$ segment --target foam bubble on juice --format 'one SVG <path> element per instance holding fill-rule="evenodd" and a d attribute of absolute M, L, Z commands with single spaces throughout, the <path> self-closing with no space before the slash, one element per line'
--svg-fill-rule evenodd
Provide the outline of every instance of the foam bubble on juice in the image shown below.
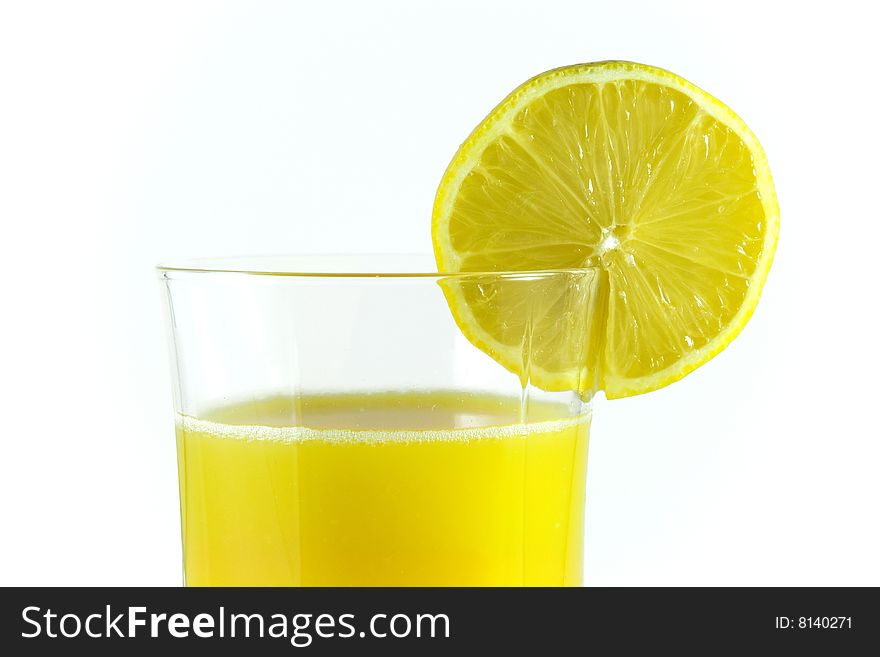
<path fill-rule="evenodd" d="M 247 441 L 269 441 L 283 443 L 298 443 L 308 441 L 319 441 L 335 443 L 393 443 L 447 441 L 466 442 L 477 440 L 523 437 L 529 434 L 544 434 L 564 430 L 590 421 L 590 413 L 585 413 L 575 417 L 537 422 L 478 427 L 467 427 L 439 430 L 319 429 L 299 426 L 279 427 L 259 425 L 237 425 L 223 424 L 179 414 L 176 424 L 185 432 L 198 432 L 220 438 Z"/>

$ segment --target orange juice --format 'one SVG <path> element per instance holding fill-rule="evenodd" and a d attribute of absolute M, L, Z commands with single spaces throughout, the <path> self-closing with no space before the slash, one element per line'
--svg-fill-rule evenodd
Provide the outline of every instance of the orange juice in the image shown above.
<path fill-rule="evenodd" d="M 524 408 L 519 399 L 437 392 L 329 395 L 273 398 L 221 408 L 197 418 L 180 416 L 177 431 L 186 584 L 191 585 L 411 586 L 579 585 L 581 581 L 585 481 L 590 413 L 573 411 L 565 404 L 532 401 Z"/>

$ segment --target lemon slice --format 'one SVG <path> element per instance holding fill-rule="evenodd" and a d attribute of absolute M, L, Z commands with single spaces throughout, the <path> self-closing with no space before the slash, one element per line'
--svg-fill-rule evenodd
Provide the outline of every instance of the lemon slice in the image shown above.
<path fill-rule="evenodd" d="M 474 131 L 456 153 L 439 186 L 433 210 L 432 237 L 439 271 L 483 272 L 587 268 L 573 292 L 548 275 L 544 298 L 517 296 L 514 282 L 446 283 L 443 288 L 456 321 L 469 340 L 513 372 L 548 390 L 603 388 L 608 399 L 644 393 L 676 381 L 709 360 L 733 340 L 753 313 L 772 261 L 778 233 L 778 207 L 766 156 L 754 135 L 733 111 L 686 80 L 661 69 L 627 62 L 602 62 L 555 69 L 533 78 L 511 93 Z M 592 305 L 587 319 L 574 321 L 567 310 L 586 292 Z"/>

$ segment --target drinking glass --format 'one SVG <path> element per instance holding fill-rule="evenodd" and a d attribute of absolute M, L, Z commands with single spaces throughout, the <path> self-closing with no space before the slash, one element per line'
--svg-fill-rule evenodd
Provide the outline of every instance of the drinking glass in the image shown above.
<path fill-rule="evenodd" d="M 304 256 L 198 260 L 157 267 L 166 302 L 171 347 L 185 585 L 408 586 L 580 585 L 582 580 L 585 481 L 592 391 L 588 334 L 598 274 L 592 269 L 515 272 L 436 273 L 430 260 L 413 256 Z M 553 367 L 570 375 L 553 378 Z"/>

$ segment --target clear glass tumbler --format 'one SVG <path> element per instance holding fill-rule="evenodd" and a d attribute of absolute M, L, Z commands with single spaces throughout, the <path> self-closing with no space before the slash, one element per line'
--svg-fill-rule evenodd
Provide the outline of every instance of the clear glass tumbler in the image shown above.
<path fill-rule="evenodd" d="M 404 256 L 329 257 L 266 257 L 195 261 L 158 267 L 167 302 L 172 349 L 185 585 L 419 586 L 468 585 L 581 585 L 584 503 L 592 376 L 588 334 L 598 274 L 589 268 L 540 272 L 430 273 L 431 260 Z"/>

